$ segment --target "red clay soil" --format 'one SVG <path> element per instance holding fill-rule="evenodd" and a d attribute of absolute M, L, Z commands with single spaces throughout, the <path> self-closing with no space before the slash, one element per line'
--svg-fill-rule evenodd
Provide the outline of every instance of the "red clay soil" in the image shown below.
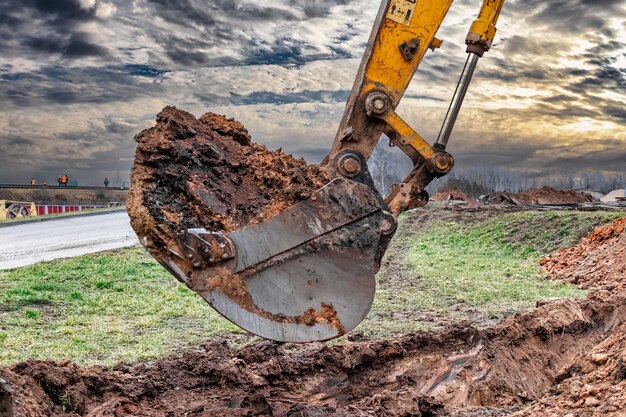
<path fill-rule="evenodd" d="M 430 197 L 430 201 L 444 202 L 452 200 L 464 201 L 466 202 L 470 200 L 466 194 L 461 191 L 452 189 L 454 190 L 448 190 L 440 192 Z"/>
<path fill-rule="evenodd" d="M 606 226 L 597 227 L 591 234 L 574 247 L 560 250 L 552 256 L 548 256 L 541 260 L 541 266 L 555 279 L 572 283 L 584 288 L 602 288 L 612 291 L 626 287 L 626 217 Z"/>
<path fill-rule="evenodd" d="M 487 198 L 488 203 L 502 204 L 531 205 L 550 205 L 583 203 L 597 201 L 590 195 L 581 191 L 569 190 L 558 190 L 547 186 L 540 189 L 529 189 L 518 193 L 500 192 L 491 194 Z"/>
<path fill-rule="evenodd" d="M 567 366 L 560 371 L 549 394 L 531 408 L 523 411 L 516 417 L 545 416 L 602 416 L 607 415 L 626 416 L 626 323 L 618 313 L 608 326 L 612 328 L 605 339 L 588 351 L 583 351 Z M 609 225 L 596 228 L 592 233 L 573 248 L 560 250 L 555 255 L 545 258 L 541 261 L 543 268 L 549 272 L 552 278 L 574 283 L 586 288 L 601 288 L 598 293 L 607 298 L 624 296 L 626 292 L 626 224 L 626 217 Z M 623 302 L 619 309 L 624 308 Z"/>
<path fill-rule="evenodd" d="M 210 112 L 197 119 L 191 114 L 173 107 L 166 107 L 157 115 L 156 126 L 136 135 L 137 148 L 127 205 L 133 228 L 155 253 L 168 253 L 168 249 L 176 247 L 177 234 L 183 229 L 203 227 L 215 231 L 231 231 L 245 225 L 261 222 L 272 217 L 285 208 L 305 199 L 328 182 L 327 174 L 317 166 L 311 166 L 280 151 L 272 151 L 251 141 L 249 133 L 241 123 Z"/>

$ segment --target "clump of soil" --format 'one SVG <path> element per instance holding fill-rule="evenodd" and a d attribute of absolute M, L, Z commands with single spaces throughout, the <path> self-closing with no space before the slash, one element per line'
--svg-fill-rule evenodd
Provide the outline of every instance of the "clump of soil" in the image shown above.
<path fill-rule="evenodd" d="M 626 323 L 621 315 L 616 314 L 607 324 L 607 336 L 598 344 L 588 351 L 581 351 L 571 363 L 560 371 L 549 394 L 531 408 L 520 413 L 519 417 L 543 415 L 566 416 L 604 416 L 609 415 L 624 416 L 626 408 Z M 596 228 L 592 233 L 573 248 L 560 250 L 555 255 L 544 258 L 541 262 L 543 267 L 551 274 L 552 278 L 575 283 L 586 288 L 596 288 L 599 296 L 608 299 L 617 295 L 622 298 L 626 291 L 626 217 L 608 225 Z M 625 306 L 622 300 L 616 307 L 622 310 Z"/>
<path fill-rule="evenodd" d="M 624 241 L 626 222 L 622 219 L 612 225 L 597 229 L 577 247 L 559 252 L 543 263 L 555 279 L 588 274 L 595 278 L 589 296 L 582 300 L 545 300 L 533 311 L 511 317 L 492 327 L 481 330 L 468 323 L 459 323 L 440 333 L 421 332 L 380 340 L 368 340 L 354 333 L 341 344 L 282 345 L 265 341 L 253 343 L 243 348 L 232 348 L 227 341 L 207 343 L 192 351 L 155 361 L 129 365 L 121 364 L 112 369 L 97 367 L 83 368 L 69 362 L 29 361 L 0 370 L 0 416 L 72 416 L 113 417 L 130 415 L 149 416 L 390 416 L 442 417 L 447 416 L 502 416 L 521 409 L 516 416 L 622 416 L 626 399 L 626 291 L 624 285 Z M 230 219 L 240 219 L 237 210 L 205 219 L 218 222 L 226 228 Z M 155 176 L 158 169 L 148 165 L 144 172 Z M 267 215 L 261 203 L 256 209 L 262 216 Z M 185 191 L 181 188 L 178 198 L 185 200 Z M 593 278 L 579 279 L 579 283 L 591 282 Z M 194 117 L 175 111 L 178 117 Z"/>
<path fill-rule="evenodd" d="M 189 113 L 167 106 L 157 116 L 157 125 L 136 135 L 137 147 L 135 161 L 131 176 L 132 182 L 128 198 L 128 210 L 133 228 L 141 239 L 146 238 L 153 254 L 167 253 L 168 248 L 176 248 L 176 235 L 184 229 L 202 227 L 215 231 L 231 231 L 243 226 L 267 220 L 287 207 L 307 198 L 330 180 L 319 166 L 311 166 L 280 151 L 271 151 L 253 142 L 248 132 L 241 123 L 213 113 L 207 113 L 198 119 Z"/>
<path fill-rule="evenodd" d="M 626 324 L 623 323 L 612 331 L 611 335 L 588 352 L 582 355 L 560 371 L 556 378 L 556 385 L 551 389 L 551 394 L 529 409 L 523 411 L 516 417 L 549 416 L 612 416 L 623 417 L 626 413 Z"/>
<path fill-rule="evenodd" d="M 443 202 L 452 201 L 459 201 L 468 202 L 470 199 L 466 194 L 459 190 L 451 189 L 453 190 L 448 190 L 440 192 L 430 197 L 431 201 Z"/>
<path fill-rule="evenodd" d="M 574 247 L 560 250 L 553 255 L 543 258 L 540 263 L 543 268 L 555 279 L 572 283 L 584 288 L 601 288 L 613 291 L 617 289 L 626 287 L 626 217 L 606 226 L 597 227 L 591 234 Z"/>
<path fill-rule="evenodd" d="M 501 192 L 497 192 L 484 197 L 483 200 L 488 203 L 495 204 L 534 205 L 545 205 L 576 204 L 597 201 L 589 194 L 581 191 L 571 190 L 559 190 L 546 186 L 540 189 L 529 189 L 519 193 Z"/>

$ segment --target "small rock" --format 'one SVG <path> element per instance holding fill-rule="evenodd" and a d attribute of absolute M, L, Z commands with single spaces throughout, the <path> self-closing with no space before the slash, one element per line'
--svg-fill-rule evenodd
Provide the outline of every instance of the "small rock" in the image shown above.
<path fill-rule="evenodd" d="M 592 355 L 591 356 L 591 361 L 597 364 L 601 365 L 607 362 L 608 358 L 608 355 L 604 353 L 597 353 Z"/>
<path fill-rule="evenodd" d="M 585 401 L 585 405 L 588 406 L 592 407 L 596 407 L 600 405 L 600 402 L 597 398 L 593 397 L 588 397 Z"/>

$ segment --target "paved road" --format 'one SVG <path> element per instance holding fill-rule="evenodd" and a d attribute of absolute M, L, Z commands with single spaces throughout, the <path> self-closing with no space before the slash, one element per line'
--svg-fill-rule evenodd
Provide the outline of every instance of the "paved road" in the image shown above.
<path fill-rule="evenodd" d="M 101 251 L 131 246 L 139 243 L 136 235 L 130 226 L 128 215 L 124 212 L 116 212 L 96 216 L 82 217 L 77 217 L 40 222 L 25 223 L 0 229 L 0 270 L 14 268 L 33 264 L 41 261 L 72 257 Z"/>

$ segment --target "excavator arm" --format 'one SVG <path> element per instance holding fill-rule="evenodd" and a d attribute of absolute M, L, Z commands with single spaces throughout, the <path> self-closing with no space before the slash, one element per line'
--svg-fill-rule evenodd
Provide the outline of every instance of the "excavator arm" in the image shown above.
<path fill-rule="evenodd" d="M 149 217 L 150 209 L 143 207 L 132 211 L 133 226 L 151 224 L 152 229 L 137 227 L 140 240 L 159 262 L 179 280 L 198 293 L 222 315 L 245 330 L 265 338 L 285 342 L 308 342 L 334 339 L 355 328 L 367 315 L 374 299 L 376 283 L 375 278 L 383 256 L 396 230 L 398 217 L 403 211 L 424 205 L 429 200 L 425 188 L 433 179 L 448 174 L 455 161 L 445 150 L 478 58 L 491 47 L 495 33 L 495 25 L 504 0 L 484 0 L 482 8 L 467 37 L 469 60 L 460 81 L 438 141 L 432 146 L 397 114 L 396 109 L 412 78 L 429 49 L 438 49 L 443 42 L 435 36 L 453 0 L 384 0 L 381 7 L 331 152 L 321 165 L 329 182 L 310 196 L 262 222 L 228 231 L 207 225 L 203 228 L 186 228 L 181 225 L 175 230 L 175 237 L 165 236 L 159 222 L 174 224 L 177 214 L 157 215 L 156 224 L 141 220 Z M 390 195 L 384 197 L 376 190 L 366 162 L 384 134 L 412 160 L 414 167 L 403 182 L 394 186 Z M 144 192 L 140 185 L 145 178 L 138 175 L 130 196 L 139 202 Z M 196 191 L 206 205 L 217 204 L 207 191 Z M 158 164 L 159 155 L 150 155 L 150 164 Z M 224 211 L 220 206 L 214 212 Z M 191 131 L 180 134 L 194 135 Z"/>
<path fill-rule="evenodd" d="M 476 66 L 478 59 L 491 48 L 496 32 L 496 24 L 505 0 L 484 0 L 477 19 L 473 22 L 466 38 L 468 58 L 438 140 L 432 146 L 397 114 L 395 110 L 427 51 L 439 49 L 443 42 L 435 36 L 454 0 L 425 1 L 405 0 L 392 0 L 383 2 L 365 53 L 341 123 L 332 148 L 331 155 L 348 150 L 359 153 L 368 159 L 384 133 L 389 137 L 391 146 L 397 146 L 413 161 L 414 169 L 402 183 L 395 185 L 386 202 L 396 218 L 403 211 L 425 205 L 429 201 L 425 187 L 434 179 L 448 174 L 454 167 L 454 158 L 445 151 Z"/>

